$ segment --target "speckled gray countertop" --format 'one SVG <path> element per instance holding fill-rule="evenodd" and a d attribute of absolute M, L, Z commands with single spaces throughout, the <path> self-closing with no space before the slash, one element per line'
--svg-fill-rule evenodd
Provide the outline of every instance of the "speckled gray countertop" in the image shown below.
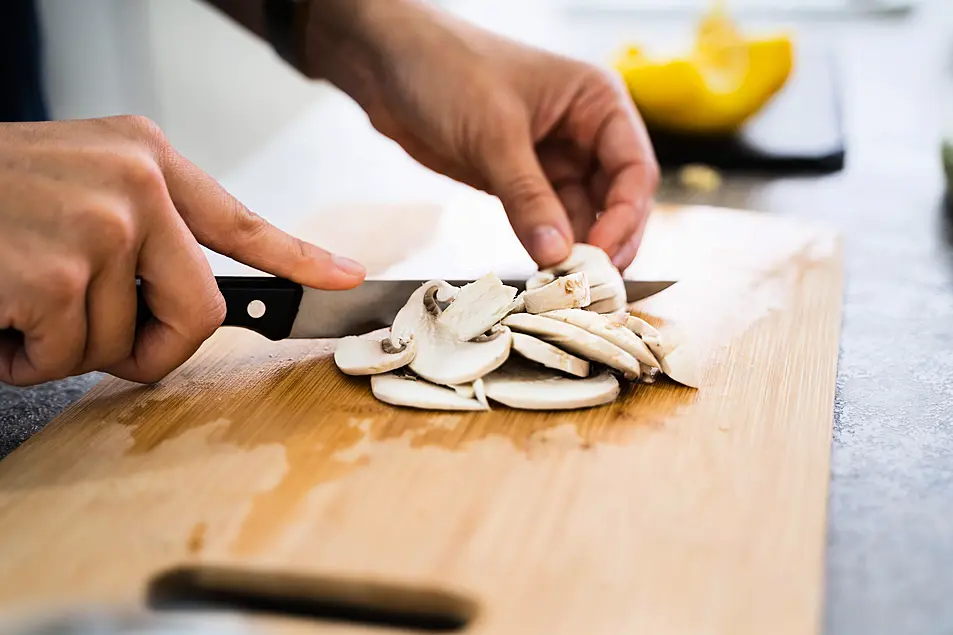
<path fill-rule="evenodd" d="M 829 509 L 825 633 L 837 635 L 950 635 L 953 631 L 953 219 L 953 213 L 945 212 L 938 135 L 953 118 L 953 14 L 947 0 L 926 7 L 921 15 L 904 24 L 874 22 L 838 36 L 838 54 L 847 82 L 845 113 L 849 143 L 848 167 L 843 173 L 825 178 L 781 179 L 735 178 L 714 195 L 688 196 L 666 183 L 659 199 L 751 208 L 827 221 L 844 232 L 846 252 L 845 308 L 837 384 Z M 96 375 L 23 391 L 0 387 L 0 456 L 4 456 L 95 383 Z"/>

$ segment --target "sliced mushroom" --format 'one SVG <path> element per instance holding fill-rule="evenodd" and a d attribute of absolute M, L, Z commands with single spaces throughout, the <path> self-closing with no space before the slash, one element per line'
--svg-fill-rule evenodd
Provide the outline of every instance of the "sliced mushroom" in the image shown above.
<path fill-rule="evenodd" d="M 548 368 L 556 369 L 577 377 L 588 377 L 590 370 L 589 362 L 572 355 L 555 346 L 533 336 L 522 333 L 513 333 L 512 350 L 529 360 L 536 362 Z"/>
<path fill-rule="evenodd" d="M 477 341 L 460 342 L 457 338 L 457 333 L 446 327 L 439 321 L 442 314 L 439 303 L 455 297 L 451 307 L 459 301 L 459 290 L 446 282 L 435 280 L 422 285 L 398 313 L 391 331 L 391 342 L 407 342 L 415 339 L 416 351 L 409 365 L 410 370 L 428 381 L 445 386 L 470 383 L 497 368 L 508 358 L 511 342 L 510 330 L 492 324 L 476 335 L 492 328 L 495 332 Z M 468 302 L 465 298 L 460 305 L 466 307 Z"/>
<path fill-rule="evenodd" d="M 391 327 L 390 344 L 398 348 L 415 336 L 417 330 L 423 325 L 432 322 L 439 314 L 439 307 L 435 302 L 447 302 L 454 298 L 459 289 L 441 280 L 432 280 L 425 283 L 414 292 L 397 314 Z"/>
<path fill-rule="evenodd" d="M 434 383 L 442 385 L 454 385 L 470 383 L 482 377 L 502 365 L 509 356 L 512 340 L 512 332 L 507 328 L 501 329 L 499 335 L 480 341 L 460 342 L 450 333 L 441 327 L 434 320 L 422 327 L 417 336 L 417 353 L 408 366 L 417 375 Z"/>
<path fill-rule="evenodd" d="M 643 383 L 650 384 L 655 383 L 658 375 L 661 374 L 661 369 L 641 364 L 641 368 L 642 372 L 639 379 Z"/>
<path fill-rule="evenodd" d="M 521 313 L 508 316 L 502 321 L 504 325 L 516 331 L 537 336 L 565 350 L 585 358 L 605 365 L 620 371 L 629 379 L 640 377 L 641 371 L 638 361 L 629 353 L 607 340 L 591 333 L 580 327 L 540 315 Z"/>
<path fill-rule="evenodd" d="M 554 281 L 556 277 L 556 275 L 550 271 L 539 271 L 528 279 L 526 283 L 526 290 L 529 291 L 540 288 Z"/>
<path fill-rule="evenodd" d="M 596 302 L 592 302 L 587 308 L 588 311 L 601 314 L 613 313 L 625 308 L 627 304 L 625 296 L 616 295 Z"/>
<path fill-rule="evenodd" d="M 592 303 L 596 303 L 602 301 L 615 298 L 621 298 L 625 299 L 626 293 L 624 282 L 621 276 L 607 282 L 590 288 L 590 298 Z"/>
<path fill-rule="evenodd" d="M 478 379 L 472 384 L 474 392 L 474 398 L 488 409 L 489 409 L 488 400 L 485 391 L 485 382 L 483 378 Z"/>
<path fill-rule="evenodd" d="M 486 332 L 499 322 L 508 312 L 518 291 L 513 287 L 506 286 L 495 274 L 490 273 L 471 283 L 460 288 L 451 304 L 438 318 L 438 325 L 452 334 L 460 342 L 468 341 Z"/>
<path fill-rule="evenodd" d="M 614 344 L 631 355 L 643 365 L 655 368 L 661 368 L 660 364 L 647 345 L 636 335 L 626 327 L 614 323 L 602 315 L 593 312 L 580 309 L 550 311 L 541 316 L 567 323 L 581 328 Z"/>
<path fill-rule="evenodd" d="M 475 381 L 471 384 L 458 385 L 454 386 L 449 386 L 459 395 L 468 399 L 474 399 L 488 407 L 487 399 L 485 393 L 483 379 L 481 378 Z"/>
<path fill-rule="evenodd" d="M 691 346 L 685 343 L 673 333 L 666 333 L 650 341 L 658 343 L 649 345 L 656 354 L 660 362 L 662 372 L 672 380 L 692 388 L 699 388 L 701 380 L 701 372 L 697 355 Z"/>
<path fill-rule="evenodd" d="M 642 338 L 644 340 L 648 337 L 658 339 L 660 335 L 659 331 L 653 326 L 641 318 L 631 315 L 625 315 L 623 324 L 631 331 Z"/>
<path fill-rule="evenodd" d="M 579 272 L 558 278 L 547 285 L 524 292 L 524 308 L 527 313 L 536 314 L 558 309 L 566 309 L 584 307 L 590 303 L 590 290 L 588 280 L 585 272 Z"/>
<path fill-rule="evenodd" d="M 571 255 L 564 261 L 533 276 L 527 284 L 527 289 L 534 289 L 550 282 L 557 276 L 584 272 L 587 276 L 590 288 L 590 303 L 586 308 L 591 311 L 602 313 L 610 313 L 625 307 L 626 303 L 625 286 L 620 272 L 612 263 L 607 253 L 600 248 L 588 244 L 578 243 L 573 246 Z"/>
<path fill-rule="evenodd" d="M 393 348 L 390 339 L 370 339 L 362 337 L 353 336 L 344 338 L 339 341 L 334 354 L 334 362 L 341 371 L 348 375 L 370 375 L 388 372 L 405 366 L 411 362 L 416 352 L 416 340 L 412 337 L 397 348 Z"/>
<path fill-rule="evenodd" d="M 436 385 L 422 380 L 397 375 L 392 372 L 373 376 L 371 380 L 372 393 L 378 400 L 392 405 L 425 409 L 461 411 L 478 411 L 489 410 L 488 406 L 477 399 L 461 396 L 454 389 Z"/>
<path fill-rule="evenodd" d="M 586 243 L 574 243 L 570 256 L 562 262 L 555 266 L 547 270 L 557 273 L 572 272 L 580 271 L 599 263 L 606 262 L 611 266 L 611 260 L 603 249 Z"/>
<path fill-rule="evenodd" d="M 525 297 L 527 292 L 525 291 L 518 294 L 509 307 L 506 313 L 508 315 L 512 313 L 517 313 L 526 311 L 525 302 Z"/>
<path fill-rule="evenodd" d="M 606 370 L 586 379 L 573 379 L 567 378 L 553 371 L 516 364 L 509 364 L 487 376 L 484 381 L 487 398 L 512 408 L 534 410 L 560 410 L 584 408 L 597 406 L 612 402 L 618 396 L 620 389 L 618 380 Z"/>

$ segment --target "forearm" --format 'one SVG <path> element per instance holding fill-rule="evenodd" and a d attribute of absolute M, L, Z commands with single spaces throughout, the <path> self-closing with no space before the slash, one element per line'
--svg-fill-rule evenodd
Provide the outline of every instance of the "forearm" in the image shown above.
<path fill-rule="evenodd" d="M 294 32 L 289 37 L 295 42 L 292 60 L 299 71 L 310 78 L 327 80 L 363 105 L 374 100 L 380 85 L 392 76 L 396 61 L 407 55 L 414 55 L 436 32 L 438 39 L 443 30 L 427 28 L 450 18 L 419 0 L 305 0 L 295 17 Z M 267 0 L 204 0 L 263 39 L 269 39 Z M 440 43 L 431 43 L 428 50 L 440 50 Z"/>
<path fill-rule="evenodd" d="M 401 77 L 409 66 L 426 59 L 433 59 L 461 44 L 459 30 L 449 27 L 456 22 L 452 17 L 420 0 L 311 0 L 303 54 L 303 72 L 312 78 L 327 80 L 346 93 L 367 109 L 390 84 L 402 82 Z"/>

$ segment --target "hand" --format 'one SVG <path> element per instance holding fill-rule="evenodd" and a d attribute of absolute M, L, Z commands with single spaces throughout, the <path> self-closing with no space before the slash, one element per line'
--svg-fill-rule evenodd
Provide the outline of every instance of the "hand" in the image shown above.
<path fill-rule="evenodd" d="M 362 105 L 377 130 L 394 140 L 423 165 L 499 197 L 522 244 L 541 267 L 551 265 L 568 256 L 572 241 L 587 241 L 606 250 L 620 269 L 627 267 L 636 255 L 651 207 L 659 172 L 650 141 L 630 99 L 617 81 L 596 67 L 519 44 L 452 19 L 411 0 L 322 0 L 313 5 L 305 54 L 307 74 L 329 79 Z"/>
<path fill-rule="evenodd" d="M 254 214 L 173 149 L 153 123 L 137 117 L 31 124 L 0 124 L 0 382 L 25 386 L 98 369 L 137 382 L 156 382 L 191 356 L 224 319 L 225 306 L 200 244 L 256 268 L 310 286 L 333 289 L 351 288 L 363 280 L 363 268 L 282 232 Z M 155 318 L 136 332 L 136 276 L 142 279 L 144 297 Z"/>

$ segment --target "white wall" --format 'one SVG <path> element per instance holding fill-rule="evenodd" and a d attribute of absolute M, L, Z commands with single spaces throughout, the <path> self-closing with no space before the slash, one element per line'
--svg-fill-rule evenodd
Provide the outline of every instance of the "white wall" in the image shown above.
<path fill-rule="evenodd" d="M 148 115 L 160 124 L 180 151 L 215 176 L 223 178 L 243 162 L 262 150 L 269 140 L 329 90 L 324 84 L 308 81 L 286 65 L 264 43 L 206 5 L 194 0 L 39 0 L 47 52 L 47 86 L 53 117 L 62 119 L 132 113 Z"/>

